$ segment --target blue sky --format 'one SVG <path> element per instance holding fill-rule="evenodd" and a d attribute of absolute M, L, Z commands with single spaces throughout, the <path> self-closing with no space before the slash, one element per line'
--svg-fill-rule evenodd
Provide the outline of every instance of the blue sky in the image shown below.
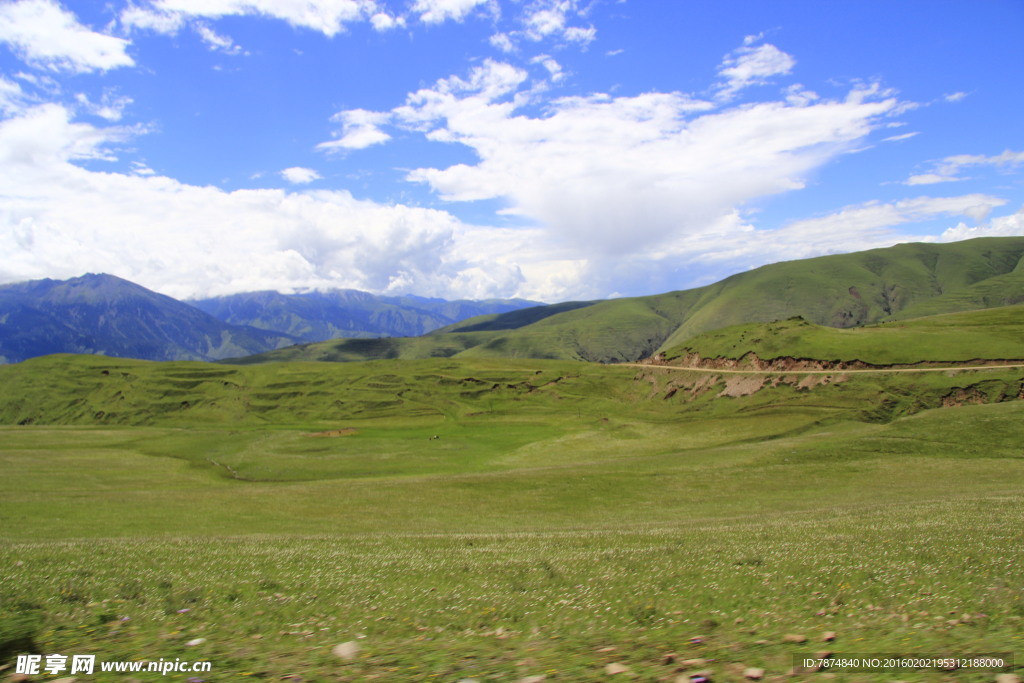
<path fill-rule="evenodd" d="M 764 263 L 919 241 L 951 241 L 979 236 L 1024 234 L 1024 4 L 1016 0 L 804 2 L 609 0 L 144 0 L 112 1 L 0 0 L 0 283 L 107 271 L 182 299 L 262 289 L 286 291 L 334 287 L 457 298 L 522 297 L 545 301 L 640 295 L 698 286 Z"/>

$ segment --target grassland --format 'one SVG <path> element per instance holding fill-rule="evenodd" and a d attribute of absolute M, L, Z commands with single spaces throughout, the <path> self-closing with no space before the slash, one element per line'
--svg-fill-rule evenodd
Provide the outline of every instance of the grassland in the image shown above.
<path fill-rule="evenodd" d="M 724 328 L 700 335 L 664 352 L 665 359 L 674 360 L 692 352 L 704 358 L 739 359 L 751 353 L 764 360 L 786 357 L 848 363 L 857 361 L 879 366 L 927 363 L 963 363 L 979 360 L 1024 360 L 1024 305 L 1015 305 L 982 310 L 931 316 L 903 321 L 883 323 L 848 329 L 840 329 L 815 325 L 801 318 L 765 323 L 752 323 Z"/>
<path fill-rule="evenodd" d="M 471 319 L 421 337 L 386 340 L 337 340 L 295 347 L 234 361 L 244 363 L 304 360 L 345 361 L 444 357 L 463 358 L 528 358 L 582 360 L 597 362 L 631 362 L 683 345 L 696 336 L 735 325 L 770 322 L 800 316 L 814 324 L 846 329 L 880 322 L 1017 304 L 1024 300 L 1024 237 L 979 238 L 950 244 L 903 244 L 887 248 L 778 263 L 747 271 L 703 287 L 657 295 L 592 302 L 566 303 Z"/>
<path fill-rule="evenodd" d="M 765 668 L 765 678 L 783 680 L 799 657 L 816 653 L 949 655 L 1024 652 L 1024 401 L 1024 370 L 996 369 L 927 374 L 850 376 L 823 383 L 764 384 L 755 392 L 723 397 L 728 380 L 703 373 L 537 360 L 433 360 L 231 366 L 55 356 L 0 369 L 0 468 L 0 657 L 26 651 L 98 654 L 103 659 L 209 659 L 215 666 L 202 680 L 407 681 L 603 680 L 609 663 L 627 666 L 622 678 L 672 681 L 705 670 L 717 681 L 741 680 L 746 667 Z M 843 681 L 991 681 L 994 671 L 905 670 L 838 674 Z M 331 654 L 342 641 L 359 644 L 351 660 Z"/>

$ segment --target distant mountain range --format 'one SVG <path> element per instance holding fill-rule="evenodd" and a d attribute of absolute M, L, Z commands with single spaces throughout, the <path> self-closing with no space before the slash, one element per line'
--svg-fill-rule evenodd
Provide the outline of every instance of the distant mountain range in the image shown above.
<path fill-rule="evenodd" d="M 418 336 L 476 316 L 505 313 L 542 304 L 521 299 L 505 300 L 497 299 L 480 301 L 458 300 L 454 301 L 413 296 L 380 296 L 356 290 L 339 289 L 287 295 L 272 291 L 245 293 L 186 302 L 224 322 L 286 334 L 302 342 L 315 342 L 337 338 L 400 337 Z"/>
<path fill-rule="evenodd" d="M 247 363 L 281 360 L 355 361 L 381 358 L 470 357 L 510 357 L 572 359 L 603 362 L 634 361 L 678 346 L 700 334 L 733 325 L 774 321 L 799 316 L 812 323 L 838 328 L 857 327 L 872 323 L 1024 303 L 1024 237 L 979 238 L 950 244 L 912 243 L 881 249 L 778 263 L 741 273 L 704 287 L 650 296 L 590 302 L 562 303 L 473 318 L 435 331 L 422 337 L 406 339 L 338 340 L 280 350 L 235 361 Z"/>
<path fill-rule="evenodd" d="M 350 290 L 290 295 L 261 291 L 184 303 L 109 274 L 89 274 L 63 281 L 46 279 L 0 286 L 0 362 L 11 363 L 51 353 L 96 354 L 150 360 L 216 360 L 265 352 L 291 345 L 326 340 L 340 336 L 359 337 L 419 335 L 473 316 L 504 313 L 536 303 L 522 300 L 452 301 L 414 297 L 382 297 Z"/>

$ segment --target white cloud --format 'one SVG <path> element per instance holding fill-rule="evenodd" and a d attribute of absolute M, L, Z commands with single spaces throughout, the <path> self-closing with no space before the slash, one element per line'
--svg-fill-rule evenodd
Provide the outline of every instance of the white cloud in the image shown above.
<path fill-rule="evenodd" d="M 932 174 L 924 174 L 914 175 L 908 178 L 903 184 L 914 186 L 915 185 L 924 185 L 935 184 L 959 180 L 958 178 L 931 173 Z"/>
<path fill-rule="evenodd" d="M 963 92 L 956 92 L 951 94 L 945 95 L 944 99 L 948 102 L 953 103 L 961 101 L 967 97 L 967 93 Z"/>
<path fill-rule="evenodd" d="M 530 64 L 539 64 L 547 70 L 550 76 L 551 81 L 556 83 L 564 79 L 566 74 L 564 72 L 561 65 L 554 58 L 549 55 L 538 55 L 530 60 Z"/>
<path fill-rule="evenodd" d="M 413 170 L 409 179 L 427 183 L 447 201 L 502 199 L 508 202 L 508 212 L 524 216 L 549 229 L 556 242 L 574 247 L 591 256 L 635 253 L 690 235 L 755 199 L 803 187 L 807 174 L 862 140 L 897 103 L 894 99 L 876 100 L 860 92 L 843 101 L 821 101 L 801 107 L 772 102 L 708 113 L 712 105 L 678 93 L 649 93 L 632 97 L 593 96 L 564 98 L 549 103 L 546 116 L 534 118 L 519 113 L 526 74 L 509 65 L 489 61 L 472 72 L 468 80 L 452 78 L 410 95 L 405 105 L 392 111 L 396 122 L 426 133 L 430 139 L 459 143 L 472 149 L 480 159 L 479 163 Z"/>
<path fill-rule="evenodd" d="M 582 45 L 587 45 L 596 39 L 596 28 L 592 27 L 567 27 L 563 33 L 565 40 L 572 43 L 578 43 Z"/>
<path fill-rule="evenodd" d="M 736 50 L 724 59 L 719 69 L 719 75 L 726 80 L 720 87 L 719 98 L 730 99 L 741 90 L 752 85 L 760 85 L 768 82 L 769 77 L 789 73 L 795 64 L 794 58 L 770 44 L 764 44 L 753 48 L 747 41 L 744 46 Z"/>
<path fill-rule="evenodd" d="M 282 20 L 295 27 L 304 28 L 320 32 L 329 37 L 341 33 L 347 24 L 368 20 L 378 13 L 377 3 L 373 0 L 152 0 L 139 6 L 129 6 L 121 15 L 122 24 L 129 27 L 156 31 L 163 33 L 175 33 L 191 19 L 202 18 L 213 19 L 228 16 L 258 15 Z"/>
<path fill-rule="evenodd" d="M 992 156 L 978 155 L 953 155 L 933 164 L 932 172 L 910 176 L 903 184 L 912 185 L 932 184 L 965 180 L 960 174 L 964 169 L 972 167 L 992 167 L 1002 169 L 1014 169 L 1024 163 L 1024 152 L 1017 152 L 1010 150 L 1005 150 L 1002 154 Z"/>
<path fill-rule="evenodd" d="M 363 149 L 370 146 L 386 142 L 391 136 L 381 130 L 380 126 L 386 123 L 391 118 L 389 114 L 358 109 L 341 111 L 333 116 L 331 120 L 342 123 L 342 129 L 340 133 L 335 135 L 337 139 L 321 143 L 316 148 L 329 152 L 335 152 L 356 149 Z"/>
<path fill-rule="evenodd" d="M 99 103 L 92 102 L 84 92 L 76 94 L 75 99 L 83 111 L 111 122 L 121 121 L 125 109 L 134 101 L 130 98 L 125 96 L 117 96 L 108 91 L 103 93 Z"/>
<path fill-rule="evenodd" d="M 319 173 L 312 169 L 301 167 L 291 167 L 281 171 L 280 174 L 287 182 L 294 184 L 306 184 L 322 178 Z"/>
<path fill-rule="evenodd" d="M 592 27 L 570 26 L 570 14 L 580 14 L 577 0 L 535 0 L 525 8 L 521 20 L 524 27 L 522 34 L 526 39 L 536 42 L 552 37 L 586 45 L 595 39 L 597 30 Z"/>
<path fill-rule="evenodd" d="M 199 22 L 194 28 L 203 41 L 212 50 L 222 52 L 226 54 L 233 55 L 242 53 L 242 48 L 238 45 L 229 37 L 220 35 L 208 26 Z"/>
<path fill-rule="evenodd" d="M 393 16 L 385 12 L 379 12 L 372 15 L 370 19 L 372 26 L 378 31 L 385 31 L 405 26 L 405 18 L 398 16 Z"/>
<path fill-rule="evenodd" d="M 284 291 L 315 287 L 347 287 L 382 292 L 415 291 L 429 296 L 474 291 L 483 296 L 504 295 L 521 280 L 514 265 L 494 264 L 480 255 L 454 251 L 453 240 L 457 237 L 485 246 L 490 235 L 460 223 L 447 212 L 356 200 L 348 192 L 260 190 L 224 191 L 215 187 L 194 187 L 154 173 L 139 163 L 134 174 L 90 171 L 72 162 L 77 159 L 109 159 L 128 133 L 120 128 L 100 128 L 72 121 L 68 110 L 53 104 L 30 109 L 21 116 L 0 122 L 0 182 L 6 198 L 0 208 L 0 282 L 46 277 L 70 277 L 86 272 L 110 272 L 179 298 L 272 288 Z"/>
<path fill-rule="evenodd" d="M 26 105 L 27 97 L 20 85 L 16 82 L 7 80 L 0 75 L 0 112 L 7 114 L 13 114 L 23 109 Z"/>
<path fill-rule="evenodd" d="M 441 23 L 448 20 L 461 21 L 473 10 L 479 6 L 489 4 L 489 0 L 416 0 L 411 10 L 418 14 L 424 23 L 433 24 Z"/>
<path fill-rule="evenodd" d="M 883 138 L 883 142 L 893 142 L 900 141 L 912 138 L 918 135 L 920 133 L 916 131 Z"/>
<path fill-rule="evenodd" d="M 489 39 L 491 45 L 502 52 L 507 53 L 511 53 L 515 51 L 515 45 L 508 33 L 498 33 L 491 36 Z"/>
<path fill-rule="evenodd" d="M 77 17 L 53 0 L 20 0 L 0 4 L 0 42 L 7 42 L 22 59 L 31 65 L 56 71 L 88 72 L 135 65 L 126 51 L 130 41 L 93 31 L 79 23 Z"/>
<path fill-rule="evenodd" d="M 942 242 L 950 242 L 981 237 L 1004 236 L 1017 236 L 1024 235 L 1024 206 L 1015 213 L 1007 216 L 993 218 L 987 225 L 978 225 L 971 228 L 962 222 L 956 226 L 943 232 L 940 238 Z"/>
<path fill-rule="evenodd" d="M 837 243 L 831 249 L 851 251 L 860 248 L 855 245 L 864 243 L 865 239 L 892 238 L 894 234 L 892 230 L 895 226 L 923 221 L 942 216 L 966 216 L 976 221 L 984 220 L 994 208 L 1005 205 L 1006 201 L 994 196 L 979 194 L 971 194 L 954 197 L 921 197 L 888 203 L 872 202 L 848 207 L 827 216 L 794 222 L 773 233 L 773 238 L 777 238 L 790 245 L 806 244 L 813 245 L 812 249 L 821 250 L 831 240 Z"/>

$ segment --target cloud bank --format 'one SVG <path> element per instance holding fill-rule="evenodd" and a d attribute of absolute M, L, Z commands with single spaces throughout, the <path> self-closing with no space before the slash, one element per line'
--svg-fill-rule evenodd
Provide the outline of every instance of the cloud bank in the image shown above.
<path fill-rule="evenodd" d="M 474 161 L 408 169 L 405 176 L 451 207 L 483 201 L 500 202 L 502 225 L 469 225 L 449 211 L 358 199 L 344 189 L 324 190 L 321 173 L 304 165 L 285 168 L 276 175 L 287 189 L 224 189 L 192 185 L 161 175 L 130 155 L 132 138 L 153 133 L 143 127 L 119 125 L 133 100 L 110 91 L 48 103 L 4 76 L 0 84 L 0 181 L 5 199 L 0 205 L 0 282 L 108 271 L 183 299 L 267 288 L 285 291 L 335 287 L 458 298 L 523 297 L 551 301 L 662 291 L 694 285 L 692 272 L 710 278 L 773 261 L 889 245 L 909 239 L 902 227 L 938 218 L 957 225 L 929 239 L 949 240 L 1022 230 L 1020 215 L 988 219 L 1006 200 L 981 193 L 866 202 L 771 229 L 760 227 L 749 209 L 766 198 L 801 190 L 827 164 L 870 145 L 873 132 L 888 129 L 911 105 L 875 85 L 854 85 L 839 97 L 824 98 L 799 85 L 779 86 L 774 81 L 793 72 L 795 58 L 754 35 L 722 59 L 704 95 L 670 92 L 552 96 L 568 73 L 548 50 L 519 62 L 484 59 L 467 72 L 438 79 L 381 111 L 348 108 L 333 115 L 334 135 L 317 146 L 326 162 L 405 138 L 469 150 Z M 239 55 L 241 48 L 204 22 L 221 17 L 259 14 L 333 37 L 355 21 L 390 30 L 413 21 L 435 24 L 501 13 L 494 0 L 416 0 L 396 15 L 375 0 L 156 0 L 129 6 L 119 17 L 126 29 L 173 33 L 189 26 L 214 50 Z M 0 39 L 39 72 L 80 74 L 134 66 L 129 40 L 93 31 L 53 0 L 21 0 L 0 5 Z M 547 47 L 584 46 L 595 38 L 584 8 L 572 0 L 534 0 L 517 4 L 516 29 L 492 36 L 491 44 L 511 55 L 543 39 Z M 922 185 L 959 180 L 968 168 L 1016 169 L 1024 161 L 1024 153 L 1009 150 L 996 156 L 959 154 L 939 161 L 905 184 Z M 775 99 L 741 102 L 746 90 L 774 86 Z M 124 159 L 130 172 L 104 170 L 104 164 Z M 42 77 L 19 74 L 22 85 Z"/>

